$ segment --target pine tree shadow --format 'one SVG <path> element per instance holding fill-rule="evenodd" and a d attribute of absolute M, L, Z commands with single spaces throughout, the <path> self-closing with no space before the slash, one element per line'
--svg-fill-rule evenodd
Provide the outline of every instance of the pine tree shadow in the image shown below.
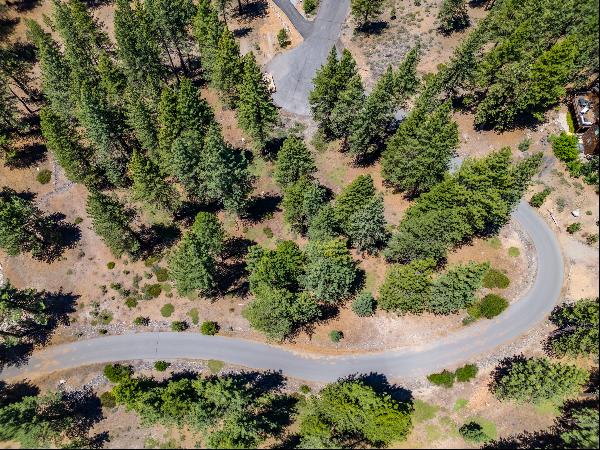
<path fill-rule="evenodd" d="M 265 217 L 279 210 L 279 205 L 282 199 L 280 195 L 270 193 L 266 193 L 252 198 L 246 213 L 245 219 L 253 223 L 259 223 L 263 221 Z"/>
<path fill-rule="evenodd" d="M 226 242 L 222 257 L 224 261 L 220 266 L 218 277 L 218 291 L 223 295 L 228 294 L 243 297 L 249 294 L 249 285 L 247 279 L 248 274 L 245 259 L 249 247 L 255 244 L 255 242 L 244 238 L 236 237 L 231 237 Z"/>
<path fill-rule="evenodd" d="M 40 389 L 36 386 L 32 384 L 27 380 L 26 380 L 15 383 L 8 384 L 4 381 L 0 381 L 0 408 L 13 403 L 20 402 L 25 397 L 36 396 L 40 393 Z"/>
<path fill-rule="evenodd" d="M 388 22 L 384 21 L 371 21 L 373 22 L 368 22 L 362 26 L 357 28 L 356 30 L 361 33 L 377 35 L 382 34 L 388 27 Z"/>
<path fill-rule="evenodd" d="M 243 23 L 252 21 L 256 19 L 266 17 L 268 10 L 268 6 L 267 1 L 263 0 L 256 0 L 252 1 L 246 0 L 246 3 L 241 3 L 242 5 L 241 12 L 238 5 L 236 5 L 234 11 L 233 15 L 239 22 Z M 243 2 L 243 0 L 238 1 Z"/>
<path fill-rule="evenodd" d="M 30 168 L 37 165 L 46 160 L 47 156 L 47 149 L 45 145 L 38 143 L 27 143 L 10 153 L 5 160 L 5 165 L 11 169 L 19 169 Z"/>
<path fill-rule="evenodd" d="M 181 238 L 181 230 L 174 224 L 153 224 L 150 226 L 142 226 L 138 234 L 142 237 L 142 248 L 140 252 L 140 256 L 145 259 L 151 256 L 160 254 L 171 247 L 173 245 Z"/>
<path fill-rule="evenodd" d="M 81 237 L 81 230 L 75 225 L 65 221 L 65 216 L 61 213 L 55 213 L 47 217 L 48 221 L 45 225 L 46 229 L 45 233 L 46 237 L 43 250 L 34 254 L 35 258 L 45 262 L 50 263 L 60 258 L 65 250 L 74 248 Z"/>

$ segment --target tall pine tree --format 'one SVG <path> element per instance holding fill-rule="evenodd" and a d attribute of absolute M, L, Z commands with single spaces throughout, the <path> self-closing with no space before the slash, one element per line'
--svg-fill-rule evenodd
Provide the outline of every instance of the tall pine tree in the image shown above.
<path fill-rule="evenodd" d="M 129 172 L 132 183 L 132 191 L 135 198 L 167 211 L 175 211 L 179 205 L 177 193 L 174 188 L 165 182 L 158 167 L 155 163 L 140 152 L 136 150 L 133 153 L 129 166 Z"/>
<path fill-rule="evenodd" d="M 225 27 L 222 32 L 218 45 L 212 69 L 211 80 L 212 85 L 219 91 L 222 98 L 229 106 L 234 107 L 239 96 L 238 87 L 242 79 L 243 69 L 239 46 L 231 32 Z"/>

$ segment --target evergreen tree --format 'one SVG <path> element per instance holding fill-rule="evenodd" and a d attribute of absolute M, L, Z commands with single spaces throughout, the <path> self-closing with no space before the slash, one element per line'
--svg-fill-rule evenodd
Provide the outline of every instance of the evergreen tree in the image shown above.
<path fill-rule="evenodd" d="M 259 246 L 250 247 L 246 259 L 249 275 L 250 290 L 256 294 L 262 285 L 292 292 L 298 291 L 301 280 L 304 274 L 305 256 L 296 243 L 292 241 L 279 241 L 274 251 L 266 249 Z"/>
<path fill-rule="evenodd" d="M 310 178 L 317 170 L 313 156 L 301 138 L 292 134 L 284 142 L 278 153 L 274 171 L 274 177 L 277 183 L 284 189 L 304 177 Z"/>
<path fill-rule="evenodd" d="M 222 201 L 225 209 L 236 214 L 241 215 L 245 213 L 248 205 L 249 197 L 253 189 L 253 177 L 249 170 L 249 164 L 244 154 L 231 148 L 224 140 L 220 129 L 217 125 L 213 125 L 209 129 L 204 141 L 204 146 L 202 156 L 202 175 L 209 199 Z"/>
<path fill-rule="evenodd" d="M 331 124 L 332 134 L 337 137 L 347 140 L 352 131 L 352 127 L 364 105 L 365 97 L 364 88 L 360 76 L 357 74 L 350 78 L 345 89 L 340 92 L 339 97 L 331 112 L 330 118 Z"/>
<path fill-rule="evenodd" d="M 316 215 L 310 221 L 307 233 L 308 237 L 311 241 L 324 240 L 331 240 L 340 235 L 340 228 L 336 217 L 334 208 L 330 204 L 326 204 L 321 207 Z"/>
<path fill-rule="evenodd" d="M 438 23 L 438 27 L 441 32 L 448 34 L 454 31 L 468 27 L 470 22 L 466 6 L 466 0 L 444 0 L 440 8 L 437 19 Z"/>
<path fill-rule="evenodd" d="M 249 321 L 252 327 L 262 332 L 270 339 L 280 342 L 291 335 L 302 326 L 316 320 L 320 315 L 319 306 L 313 297 L 304 292 L 298 294 L 282 289 L 263 284 L 256 290 L 255 299 L 250 302 L 243 312 L 244 317 Z"/>
<path fill-rule="evenodd" d="M 158 126 L 157 119 L 152 112 L 151 108 L 144 99 L 137 95 L 132 90 L 128 90 L 126 97 L 126 110 L 127 124 L 133 131 L 137 140 L 140 144 L 141 148 L 156 162 L 161 162 L 159 150 L 160 146 L 158 138 Z"/>
<path fill-rule="evenodd" d="M 59 115 L 63 120 L 67 120 L 73 117 L 75 109 L 74 103 L 71 97 L 70 74 L 70 69 L 59 49 L 58 45 L 47 32 L 46 34 L 38 23 L 32 20 L 27 20 L 28 34 L 28 38 L 32 41 L 36 48 L 41 71 L 42 89 L 47 100 L 54 113 Z"/>
<path fill-rule="evenodd" d="M 336 216 L 343 230 L 347 230 L 350 223 L 350 217 L 370 202 L 375 195 L 376 191 L 373 181 L 370 175 L 359 175 L 354 181 L 344 188 L 340 194 L 336 198 L 334 206 Z"/>
<path fill-rule="evenodd" d="M 83 148 L 79 141 L 76 130 L 65 121 L 49 107 L 45 107 L 40 112 L 40 122 L 42 134 L 46 141 L 47 148 L 52 152 L 70 180 L 92 186 L 97 184 L 97 175 L 92 166 L 90 153 L 87 149 Z"/>
<path fill-rule="evenodd" d="M 595 408 L 582 408 L 572 411 L 568 416 L 569 428 L 560 434 L 561 439 L 565 448 L 582 448 L 591 449 L 598 448 L 599 444 L 599 411 Z"/>
<path fill-rule="evenodd" d="M 161 82 L 165 76 L 161 61 L 160 49 L 154 33 L 144 4 L 137 1 L 132 9 L 129 0 L 116 0 L 117 7 L 114 14 L 115 37 L 117 44 L 117 52 L 127 74 L 130 84 L 135 87 L 136 92 L 143 91 L 154 100 L 159 95 Z M 143 101 L 138 96 L 135 101 Z"/>
<path fill-rule="evenodd" d="M 47 217 L 34 205 L 33 201 L 22 197 L 16 191 L 4 186 L 0 192 L 0 248 L 4 249 L 8 255 L 15 256 L 25 252 L 31 252 L 33 256 L 37 258 L 42 257 L 48 246 L 52 244 L 56 227 L 52 221 Z"/>
<path fill-rule="evenodd" d="M 212 67 L 211 82 L 216 89 L 220 92 L 222 98 L 228 105 L 233 107 L 236 103 L 239 96 L 238 87 L 242 79 L 243 69 L 239 47 L 232 33 L 225 27 L 220 38 Z"/>
<path fill-rule="evenodd" d="M 182 129 L 182 125 L 179 121 L 177 107 L 177 94 L 172 88 L 165 86 L 162 91 L 160 100 L 158 106 L 158 131 L 157 135 L 160 158 L 163 165 L 168 165 L 170 160 L 171 147 L 178 136 Z"/>
<path fill-rule="evenodd" d="M 157 207 L 171 212 L 177 209 L 179 202 L 177 196 L 177 192 L 168 184 L 164 180 L 157 165 L 150 159 L 146 157 L 139 151 L 134 151 L 129 166 L 130 177 L 132 180 L 132 191 L 135 198 L 151 204 Z"/>
<path fill-rule="evenodd" d="M 559 329 L 550 337 L 550 346 L 557 355 L 569 355 L 573 356 L 590 354 L 595 353 L 598 347 L 599 339 L 598 322 L 599 324 L 599 307 L 597 299 L 582 299 L 573 304 L 562 305 L 556 308 L 551 314 L 550 319 Z"/>
<path fill-rule="evenodd" d="M 31 336 L 35 334 L 35 330 L 46 325 L 49 318 L 43 294 L 32 289 L 22 290 L 17 289 L 8 281 L 0 286 L 0 349 L 4 351 L 11 347 L 21 344 L 29 342 Z"/>
<path fill-rule="evenodd" d="M 212 5 L 210 0 L 199 0 L 197 7 L 197 11 L 194 20 L 194 35 L 200 51 L 202 66 L 205 71 L 205 75 L 210 79 L 213 74 L 213 66 L 215 62 L 217 50 L 220 38 L 223 33 L 224 24 L 220 22 L 217 11 Z"/>
<path fill-rule="evenodd" d="M 106 51 L 101 51 L 99 57 L 97 68 L 99 79 L 99 85 L 106 94 L 106 97 L 109 104 L 117 109 L 123 109 L 125 92 L 127 85 L 127 78 L 121 67 L 114 61 L 111 58 Z"/>
<path fill-rule="evenodd" d="M 434 313 L 439 314 L 446 314 L 453 313 L 470 306 L 476 301 L 475 292 L 477 289 L 481 288 L 484 275 L 489 269 L 489 263 L 478 264 L 471 262 L 465 265 L 459 265 L 452 268 L 446 273 L 435 279 L 432 285 L 431 294 L 429 302 L 429 310 Z"/>
<path fill-rule="evenodd" d="M 451 118 L 451 111 L 450 102 L 437 106 L 432 112 L 425 111 L 420 108 L 412 111 L 407 119 L 403 121 L 393 138 L 389 141 L 382 160 L 382 174 L 385 180 L 397 189 L 405 192 L 408 196 L 413 197 L 427 191 L 442 180 L 449 167 L 450 162 L 459 144 L 458 126 Z"/>
<path fill-rule="evenodd" d="M 400 265 L 396 264 L 389 267 L 384 282 L 380 287 L 378 304 L 383 310 L 396 312 L 398 315 L 409 313 L 418 314 L 427 310 L 429 306 L 429 297 L 431 286 L 431 276 L 436 265 L 434 259 L 425 259 L 423 260 L 417 260 L 405 265 Z"/>
<path fill-rule="evenodd" d="M 197 132 L 189 131 L 185 131 L 174 141 L 169 155 L 168 166 L 169 173 L 177 179 L 183 186 L 189 195 L 203 201 L 210 199 L 207 192 L 206 185 L 203 178 L 202 154 L 203 150 L 203 137 Z"/>
<path fill-rule="evenodd" d="M 332 47 L 325 64 L 317 71 L 313 80 L 313 89 L 309 95 L 309 102 L 313 118 L 319 125 L 319 127 L 328 137 L 331 133 L 330 115 L 334 108 L 338 98 L 338 93 L 335 86 L 336 76 L 339 64 L 335 47 Z"/>
<path fill-rule="evenodd" d="M 120 257 L 124 252 L 134 257 L 138 254 L 141 248 L 141 242 L 131 228 L 131 223 L 134 217 L 133 213 L 125 208 L 116 198 L 102 193 L 98 191 L 93 191 L 88 195 L 86 211 L 92 220 L 92 226 L 94 230 L 102 239 L 116 257 Z"/>
<path fill-rule="evenodd" d="M 345 239 L 339 238 L 328 241 L 319 241 L 311 242 L 307 251 L 306 273 L 304 280 L 305 288 L 319 300 L 331 303 L 336 303 L 348 297 L 352 291 L 357 274 L 355 263 L 347 248 Z"/>
<path fill-rule="evenodd" d="M 368 203 L 364 205 L 350 216 L 345 230 L 352 243 L 358 250 L 372 253 L 376 251 L 380 244 L 384 242 L 387 236 L 386 228 L 386 221 L 384 215 L 384 205 L 382 196 L 373 196 Z"/>
<path fill-rule="evenodd" d="M 185 78 L 180 81 L 177 97 L 177 120 L 180 126 L 184 129 L 197 132 L 204 135 L 210 125 L 214 120 L 214 114 L 209 104 L 204 99 L 200 97 L 200 92 L 192 83 L 189 79 Z"/>
<path fill-rule="evenodd" d="M 403 61 L 395 72 L 394 77 L 394 88 L 397 105 L 404 105 L 407 99 L 414 94 L 415 94 L 419 85 L 419 81 L 417 77 L 417 68 L 420 58 L 420 46 L 418 43 L 406 55 Z"/>
<path fill-rule="evenodd" d="M 289 185 L 285 191 L 282 203 L 285 221 L 290 225 L 293 230 L 302 233 L 306 232 L 308 226 L 312 219 L 327 200 L 327 191 L 315 181 L 304 177 L 294 183 Z"/>
<path fill-rule="evenodd" d="M 351 13 L 359 28 L 363 28 L 382 13 L 384 1 L 382 0 L 351 0 Z"/>
<path fill-rule="evenodd" d="M 589 377 L 589 373 L 585 370 L 572 365 L 552 362 L 545 358 L 532 358 L 530 359 L 515 360 L 509 367 L 502 371 L 492 386 L 492 391 L 499 400 L 510 400 L 520 403 L 528 403 L 539 404 L 543 402 L 551 402 L 557 405 L 561 404 L 566 400 L 578 396 Z"/>
<path fill-rule="evenodd" d="M 213 294 L 217 288 L 217 260 L 222 256 L 225 234 L 217 217 L 213 214 L 202 212 L 197 215 L 191 230 L 184 236 L 180 245 L 176 248 L 169 261 L 169 271 L 175 282 L 176 287 L 180 295 L 187 295 L 196 291 L 205 296 Z"/>
<path fill-rule="evenodd" d="M 389 67 L 385 74 L 378 80 L 376 86 L 365 101 L 364 106 L 352 125 L 352 132 L 349 138 L 349 151 L 358 162 L 376 154 L 384 143 L 394 116 L 395 110 L 397 106 L 395 99 L 395 82 L 393 70 Z"/>
<path fill-rule="evenodd" d="M 243 56 L 243 77 L 241 83 L 238 87 L 239 97 L 237 108 L 238 123 L 243 130 L 251 136 L 257 149 L 262 149 L 268 140 L 271 131 L 277 120 L 278 115 L 277 110 L 272 102 L 271 96 L 263 79 L 261 70 L 257 64 L 253 53 L 250 52 Z"/>

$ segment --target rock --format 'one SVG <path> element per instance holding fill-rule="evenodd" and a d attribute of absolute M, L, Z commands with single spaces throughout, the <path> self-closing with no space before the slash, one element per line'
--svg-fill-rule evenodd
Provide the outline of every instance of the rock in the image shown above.
<path fill-rule="evenodd" d="M 578 208 L 577 210 L 573 210 L 571 213 L 573 216 L 577 218 L 580 217 L 580 211 Z"/>

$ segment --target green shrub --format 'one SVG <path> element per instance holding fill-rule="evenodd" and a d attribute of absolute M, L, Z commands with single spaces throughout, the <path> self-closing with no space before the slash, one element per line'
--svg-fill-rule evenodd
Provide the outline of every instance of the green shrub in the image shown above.
<path fill-rule="evenodd" d="M 573 234 L 581 230 L 581 223 L 577 222 L 568 225 L 566 229 L 566 230 L 569 234 Z"/>
<path fill-rule="evenodd" d="M 520 251 L 519 248 L 515 247 L 510 247 L 508 250 L 508 255 L 511 257 L 517 257 L 520 255 Z"/>
<path fill-rule="evenodd" d="M 375 300 L 373 296 L 370 292 L 362 292 L 356 297 L 352 303 L 352 311 L 360 317 L 366 317 L 374 315 L 375 304 Z"/>
<path fill-rule="evenodd" d="M 194 325 L 198 325 L 199 321 L 199 313 L 197 309 L 195 308 L 193 308 L 186 314 L 191 318 L 193 326 Z"/>
<path fill-rule="evenodd" d="M 289 35 L 286 29 L 282 28 L 283 29 L 280 29 L 277 35 L 277 37 L 278 43 L 281 48 L 286 48 L 290 43 Z"/>
<path fill-rule="evenodd" d="M 550 188 L 545 188 L 544 190 L 538 193 L 534 194 L 531 198 L 529 202 L 530 205 L 537 208 L 541 207 L 547 197 L 552 191 Z"/>
<path fill-rule="evenodd" d="M 586 237 L 586 242 L 588 245 L 592 245 L 598 242 L 599 240 L 599 236 L 596 232 L 596 234 L 591 234 Z"/>
<path fill-rule="evenodd" d="M 150 323 L 149 318 L 141 316 L 139 316 L 134 319 L 133 324 L 137 326 L 146 326 Z"/>
<path fill-rule="evenodd" d="M 575 131 L 574 123 L 572 113 L 569 111 L 567 111 L 566 119 L 567 121 L 568 128 L 570 132 L 570 133 L 574 133 Z"/>
<path fill-rule="evenodd" d="M 299 387 L 300 392 L 304 394 L 309 394 L 311 392 L 311 388 L 307 385 L 304 384 Z"/>
<path fill-rule="evenodd" d="M 490 319 L 497 316 L 503 312 L 507 308 L 509 304 L 505 298 L 495 294 L 488 294 L 481 300 L 479 308 L 483 317 Z"/>
<path fill-rule="evenodd" d="M 204 321 L 201 326 L 201 332 L 203 335 L 207 335 L 212 336 L 218 333 L 219 327 L 217 323 L 213 321 Z"/>
<path fill-rule="evenodd" d="M 558 136 L 551 136 L 550 139 L 555 156 L 562 161 L 569 163 L 577 160 L 579 156 L 578 139 L 576 135 L 570 135 L 564 132 L 563 132 Z"/>
<path fill-rule="evenodd" d="M 83 218 L 82 218 L 78 216 L 74 219 L 74 224 L 76 224 L 77 225 L 82 223 L 83 222 Z"/>
<path fill-rule="evenodd" d="M 104 408 L 114 408 L 116 405 L 116 401 L 114 396 L 112 392 L 108 391 L 103 393 L 99 397 L 101 405 Z"/>
<path fill-rule="evenodd" d="M 481 309 L 481 302 L 477 302 L 467 308 L 467 312 L 471 318 L 475 320 L 480 318 L 482 316 Z"/>
<path fill-rule="evenodd" d="M 472 421 L 465 424 L 459 428 L 459 432 L 465 441 L 476 443 L 483 443 L 492 440 L 484 431 L 482 426 L 476 422 Z"/>
<path fill-rule="evenodd" d="M 222 370 L 224 366 L 224 362 L 223 361 L 211 359 L 207 361 L 207 365 L 209 369 L 213 374 L 217 374 Z"/>
<path fill-rule="evenodd" d="M 493 269 L 489 269 L 484 276 L 483 281 L 483 286 L 486 288 L 497 288 L 504 289 L 508 287 L 510 283 L 509 278 L 503 273 L 497 270 Z"/>
<path fill-rule="evenodd" d="M 107 310 L 102 310 L 97 316 L 99 323 L 104 324 L 102 325 L 107 325 L 111 323 L 113 319 L 113 316 L 111 312 Z"/>
<path fill-rule="evenodd" d="M 130 297 L 126 299 L 125 304 L 129 309 L 135 308 L 137 306 L 138 302 L 135 298 L 131 297 Z"/>
<path fill-rule="evenodd" d="M 342 331 L 338 330 L 333 330 L 329 333 L 329 337 L 332 342 L 336 343 L 343 339 L 344 336 Z"/>
<path fill-rule="evenodd" d="M 171 325 L 171 330 L 175 332 L 181 332 L 185 331 L 188 327 L 187 323 L 184 321 L 173 321 Z"/>
<path fill-rule="evenodd" d="M 154 363 L 154 366 L 155 370 L 162 372 L 166 370 L 171 365 L 170 363 L 165 361 L 159 360 Z"/>
<path fill-rule="evenodd" d="M 51 179 L 52 172 L 51 171 L 47 169 L 43 169 L 38 173 L 36 178 L 39 183 L 44 185 L 49 183 Z"/>
<path fill-rule="evenodd" d="M 169 277 L 169 273 L 167 269 L 159 267 L 154 270 L 154 271 L 157 281 L 162 283 L 163 282 L 167 281 Z"/>
<path fill-rule="evenodd" d="M 432 384 L 445 387 L 446 388 L 450 388 L 453 386 L 455 379 L 455 374 L 447 370 L 443 370 L 442 372 L 438 373 L 434 373 L 427 376 L 427 378 Z"/>
<path fill-rule="evenodd" d="M 263 230 L 264 235 L 268 238 L 270 239 L 274 237 L 274 234 L 271 228 L 269 227 L 264 227 Z"/>
<path fill-rule="evenodd" d="M 489 245 L 494 249 L 500 249 L 502 246 L 500 239 L 497 237 L 493 237 L 488 240 Z"/>
<path fill-rule="evenodd" d="M 160 311 L 162 316 L 165 317 L 170 317 L 173 313 L 175 309 L 173 305 L 169 303 L 167 303 L 162 307 Z"/>
<path fill-rule="evenodd" d="M 107 268 L 110 270 L 114 269 L 116 265 L 115 262 L 111 261 L 107 263 Z"/>
<path fill-rule="evenodd" d="M 133 370 L 131 366 L 119 364 L 109 364 L 104 367 L 103 372 L 104 376 L 111 382 L 118 383 L 130 377 L 133 372 Z"/>
<path fill-rule="evenodd" d="M 143 289 L 144 296 L 148 298 L 156 298 L 161 295 L 162 289 L 162 288 L 160 284 L 148 284 L 150 285 L 145 285 Z"/>
<path fill-rule="evenodd" d="M 316 9 L 318 5 L 318 0 L 304 0 L 303 3 L 303 7 L 305 14 L 309 14 L 313 13 Z"/>
<path fill-rule="evenodd" d="M 464 367 L 458 368 L 455 372 L 456 380 L 459 382 L 467 382 L 476 377 L 478 371 L 478 367 L 474 364 L 466 364 Z"/>
<path fill-rule="evenodd" d="M 531 139 L 527 138 L 524 138 L 518 145 L 518 150 L 522 152 L 525 152 L 529 150 L 531 143 Z"/>

